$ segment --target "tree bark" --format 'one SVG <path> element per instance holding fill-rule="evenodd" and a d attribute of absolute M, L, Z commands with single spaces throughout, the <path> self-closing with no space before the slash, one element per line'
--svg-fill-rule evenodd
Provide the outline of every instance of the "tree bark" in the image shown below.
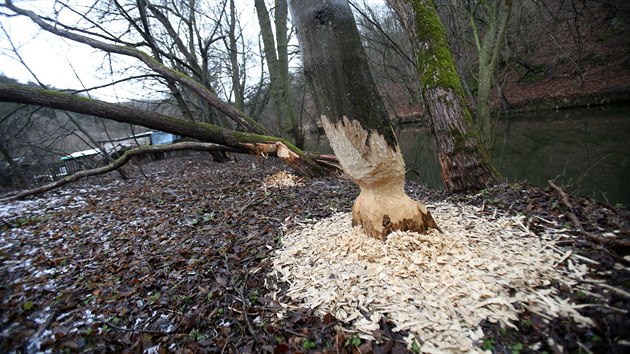
<path fill-rule="evenodd" d="M 404 191 L 405 168 L 399 146 L 386 110 L 373 81 L 352 12 L 346 0 L 292 0 L 290 6 L 302 53 L 305 73 L 321 113 L 321 120 L 332 147 L 345 173 L 360 186 L 361 192 L 354 204 L 352 215 L 353 225 L 361 225 L 369 236 L 383 239 L 394 230 L 406 230 L 424 233 L 430 228 L 438 227 L 424 205 L 410 199 Z"/>
<path fill-rule="evenodd" d="M 229 26 L 228 37 L 228 43 L 225 44 L 229 49 L 229 53 L 231 72 L 232 89 L 234 93 L 235 105 L 238 110 L 244 112 L 245 108 L 244 95 L 241 82 L 241 77 L 238 58 L 238 50 L 236 29 L 237 17 L 235 5 L 235 0 L 230 0 L 229 6 L 230 6 Z"/>
<path fill-rule="evenodd" d="M 477 104 L 476 119 L 484 145 L 488 148 L 492 147 L 494 140 L 493 124 L 491 116 L 491 109 L 490 102 L 492 90 L 492 85 L 502 48 L 504 43 L 510 16 L 512 5 L 512 0 L 503 0 L 501 24 L 498 24 L 499 18 L 499 0 L 487 5 L 488 21 L 482 41 L 480 43 L 477 28 L 474 22 L 473 14 L 470 14 L 471 25 L 474 32 L 478 54 L 479 62 Z"/>
<path fill-rule="evenodd" d="M 281 97 L 285 106 L 285 110 L 289 116 L 290 128 L 291 135 L 295 143 L 298 147 L 303 148 L 304 144 L 304 135 L 301 128 L 301 123 L 294 107 L 292 93 L 291 76 L 289 70 L 289 59 L 288 50 L 289 46 L 288 19 L 288 4 L 287 0 L 275 0 L 275 16 L 276 44 L 278 59 L 278 63 L 281 87 Z"/>
<path fill-rule="evenodd" d="M 471 114 L 466 105 L 461 82 L 457 74 L 454 61 L 449 49 L 446 33 L 437 13 L 433 0 L 388 0 L 394 8 L 408 9 L 410 4 L 415 12 L 415 37 L 418 50 L 418 67 L 423 97 L 431 118 L 433 133 L 436 141 L 442 178 L 448 191 L 463 191 L 480 189 L 496 179 L 497 174 L 480 139 Z"/>
<path fill-rule="evenodd" d="M 245 149 L 251 153 L 274 154 L 281 158 L 298 172 L 307 175 L 315 175 L 323 173 L 321 168 L 301 151 L 286 140 L 274 137 L 234 131 L 206 123 L 194 122 L 132 107 L 76 96 L 70 94 L 15 84 L 0 84 L 0 102 L 11 102 L 37 105 L 91 115 L 126 123 L 139 125 L 158 130 L 235 148 Z"/>
<path fill-rule="evenodd" d="M 276 0 L 275 27 L 276 31 L 275 36 L 273 31 L 269 13 L 264 0 L 254 0 L 255 6 L 261 31 L 261 35 L 263 42 L 265 57 L 269 73 L 271 95 L 274 103 L 274 108 L 278 123 L 280 134 L 284 137 L 292 137 L 299 147 L 302 142 L 301 135 L 297 130 L 297 122 L 293 106 L 291 100 L 291 90 L 289 77 L 288 64 L 287 11 L 287 4 L 285 0 Z"/>

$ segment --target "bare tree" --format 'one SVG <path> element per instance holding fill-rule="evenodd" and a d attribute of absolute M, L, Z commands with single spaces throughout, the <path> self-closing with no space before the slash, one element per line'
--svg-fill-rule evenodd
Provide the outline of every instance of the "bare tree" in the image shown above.
<path fill-rule="evenodd" d="M 275 0 L 274 15 L 274 22 L 275 32 L 272 28 L 271 17 L 264 0 L 254 0 L 255 5 L 261 31 L 261 35 L 264 47 L 264 52 L 269 74 L 271 95 L 274 103 L 274 109 L 281 135 L 292 138 L 299 147 L 303 146 L 303 137 L 293 104 L 290 75 L 289 70 L 288 39 L 288 7 L 286 0 Z"/>
<path fill-rule="evenodd" d="M 379 6 L 364 4 L 360 7 L 350 2 L 357 15 L 357 22 L 372 74 L 391 116 L 400 117 L 401 112 L 416 118 L 422 113 L 422 97 L 419 89 L 416 62 L 413 56 L 412 40 L 389 8 L 383 5 Z"/>
<path fill-rule="evenodd" d="M 470 26 L 473 32 L 478 55 L 478 81 L 476 118 L 480 129 L 481 136 L 487 148 L 491 148 L 494 140 L 494 131 L 491 116 L 491 101 L 493 84 L 505 39 L 512 9 L 512 0 L 496 0 L 488 3 L 484 1 L 472 4 L 469 10 Z M 480 40 L 480 31 L 478 23 L 484 23 L 483 38 Z M 480 13 L 484 18 L 479 18 Z"/>
<path fill-rule="evenodd" d="M 221 100 L 203 84 L 186 74 L 167 66 L 154 57 L 139 49 L 132 43 L 123 42 L 108 35 L 102 40 L 95 34 L 88 35 L 82 30 L 60 23 L 56 20 L 37 15 L 35 12 L 17 7 L 9 0 L 0 5 L 18 15 L 26 16 L 44 30 L 67 39 L 93 47 L 112 55 L 122 55 L 138 59 L 156 74 L 173 81 L 199 97 L 206 103 L 224 114 L 243 128 L 255 134 L 240 133 L 209 124 L 195 123 L 157 113 L 61 93 L 54 93 L 48 90 L 39 90 L 21 85 L 3 85 L 0 100 L 40 105 L 94 115 L 129 123 L 141 125 L 181 135 L 243 149 L 256 153 L 276 153 L 302 172 L 312 174 L 321 171 L 318 166 L 293 145 L 281 139 L 266 135 L 267 129 L 227 103 Z M 190 65 L 181 60 L 175 60 L 189 69 Z M 187 49 L 182 46 L 181 50 Z"/>
<path fill-rule="evenodd" d="M 453 54 L 462 85 L 469 100 L 475 122 L 479 129 L 481 139 L 488 150 L 492 148 L 494 136 L 493 100 L 496 91 L 501 90 L 501 82 L 497 77 L 499 73 L 499 65 L 505 58 L 505 51 L 509 26 L 512 12 L 513 0 L 468 1 L 448 0 L 435 0 L 437 11 L 447 32 L 450 47 Z"/>
<path fill-rule="evenodd" d="M 226 16 L 228 29 L 227 33 L 227 39 L 224 39 L 225 46 L 228 50 L 230 65 L 230 75 L 234 97 L 235 107 L 239 110 L 245 112 L 245 105 L 244 96 L 246 77 L 246 70 L 243 70 L 239 60 L 239 54 L 240 50 L 238 45 L 239 37 L 242 39 L 242 31 L 237 31 L 238 18 L 235 4 L 235 0 L 229 0 L 229 16 Z"/>

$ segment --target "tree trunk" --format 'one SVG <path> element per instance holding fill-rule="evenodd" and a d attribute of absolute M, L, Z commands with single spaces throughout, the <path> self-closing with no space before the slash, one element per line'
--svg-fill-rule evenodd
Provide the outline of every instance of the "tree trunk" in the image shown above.
<path fill-rule="evenodd" d="M 241 77 L 238 59 L 238 50 L 236 28 L 237 19 L 235 4 L 235 0 L 230 0 L 230 5 L 229 30 L 228 34 L 229 40 L 228 44 L 231 69 L 232 88 L 234 93 L 235 106 L 239 111 L 244 112 L 245 110 L 244 96 L 241 83 Z"/>
<path fill-rule="evenodd" d="M 504 43 L 510 16 L 512 5 L 512 0 L 504 0 L 503 2 L 501 23 L 497 26 L 499 19 L 499 1 L 489 4 L 487 9 L 488 15 L 488 22 L 482 42 L 480 43 L 478 37 L 477 28 L 474 23 L 473 14 L 470 14 L 471 18 L 471 24 L 475 33 L 476 42 L 479 60 L 479 65 L 477 101 L 477 108 L 476 117 L 484 145 L 488 148 L 492 147 L 494 141 L 493 122 L 491 116 L 491 107 L 490 102 L 492 90 L 492 82 L 497 68 L 500 55 Z"/>
<path fill-rule="evenodd" d="M 300 143 L 300 136 L 296 136 L 296 129 L 297 123 L 291 99 L 291 92 L 288 68 L 288 62 L 287 15 L 286 1 L 282 0 L 276 0 L 275 37 L 273 32 L 269 13 L 264 0 L 255 0 L 255 6 L 258 17 L 267 65 L 269 73 L 271 94 L 274 102 L 274 110 L 277 118 L 280 134 L 284 137 L 293 137 L 296 143 Z"/>
<path fill-rule="evenodd" d="M 431 117 L 433 133 L 436 141 L 442 177 L 448 191 L 462 191 L 480 189 L 496 179 L 496 172 L 482 144 L 469 111 L 465 103 L 465 98 L 461 84 L 455 68 L 455 64 L 449 49 L 446 33 L 436 11 L 433 0 L 388 0 L 393 7 L 402 6 L 406 8 L 411 4 L 415 13 L 415 37 L 417 41 L 418 55 L 418 68 L 424 100 Z"/>
<path fill-rule="evenodd" d="M 311 87 L 321 114 L 321 120 L 332 147 L 345 173 L 360 186 L 361 192 L 355 202 L 352 213 L 353 225 L 361 225 L 369 236 L 384 239 L 391 231 L 406 230 L 424 233 L 430 228 L 438 228 L 427 209 L 421 204 L 410 199 L 404 191 L 405 168 L 403 159 L 387 113 L 371 76 L 367 60 L 351 10 L 346 0 L 294 0 L 289 4 L 300 44 L 306 77 Z"/>
<path fill-rule="evenodd" d="M 301 129 L 301 125 L 293 103 L 291 80 L 289 69 L 288 42 L 289 38 L 287 25 L 288 23 L 288 5 L 287 0 L 275 0 L 275 16 L 276 44 L 278 59 L 278 65 L 280 78 L 282 102 L 285 106 L 285 110 L 289 116 L 290 130 L 293 140 L 298 147 L 303 148 L 304 142 L 304 135 Z"/>
<path fill-rule="evenodd" d="M 8 84 L 0 84 L 0 102 L 11 102 L 37 105 L 91 115 L 126 123 L 139 125 L 158 130 L 235 148 L 240 148 L 256 154 L 274 154 L 281 158 L 300 173 L 307 175 L 316 175 L 322 173 L 321 168 L 312 160 L 304 155 L 302 151 L 285 140 L 274 137 L 234 131 L 205 123 L 194 122 L 132 107 L 76 96 L 62 92 L 40 89 L 24 85 Z"/>

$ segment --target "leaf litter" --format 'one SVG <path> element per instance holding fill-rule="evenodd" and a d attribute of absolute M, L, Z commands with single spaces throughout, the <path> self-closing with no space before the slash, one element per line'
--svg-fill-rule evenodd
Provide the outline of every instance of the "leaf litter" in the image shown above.
<path fill-rule="evenodd" d="M 96 177 L 33 199 L 0 205 L 0 352 L 229 352 L 398 353 L 407 351 L 404 339 L 413 336 L 425 351 L 439 350 L 438 336 L 460 338 L 455 347 L 492 343 L 496 352 L 511 352 L 520 346 L 539 351 L 575 351 L 584 347 L 594 352 L 618 351 L 628 343 L 628 266 L 625 251 L 601 249 L 570 233 L 552 194 L 534 189 L 499 186 L 475 196 L 446 195 L 410 182 L 406 191 L 416 199 L 428 201 L 446 233 L 423 236 L 393 235 L 386 244 L 362 237 L 354 241 L 349 240 L 347 214 L 359 189 L 346 179 L 334 177 L 299 179 L 278 162 L 238 156 L 239 161 L 220 165 L 209 161 L 201 153 L 184 157 L 138 164 L 130 170 L 131 179 L 122 182 L 113 174 Z M 301 271 L 327 264 L 327 278 L 312 278 L 306 287 L 280 281 L 272 263 L 298 233 L 310 232 L 319 220 L 332 241 L 301 247 Z M 575 212 L 589 230 L 626 237 L 628 214 L 585 200 L 573 200 Z M 515 256 L 501 264 L 505 245 Z M 537 265 L 520 262 L 529 255 L 539 257 Z M 345 254 L 332 263 L 323 252 Z M 387 277 L 398 280 L 384 291 L 383 283 Z M 476 271 L 486 274 L 480 281 L 471 281 Z M 399 312 L 406 316 L 399 322 L 391 315 Z M 368 283 L 365 293 L 354 293 Z M 383 301 L 383 296 L 393 297 L 395 301 Z M 347 247 L 334 247 L 333 240 Z M 489 230 L 488 223 L 501 226 Z M 466 229 L 465 239 L 457 232 Z M 332 232 L 331 223 L 340 225 Z"/>
<path fill-rule="evenodd" d="M 294 351 L 302 348 L 303 338 L 334 337 L 333 329 L 309 311 L 301 310 L 291 319 L 280 323 L 275 315 L 278 307 L 268 296 L 264 286 L 271 251 L 276 247 L 284 224 L 287 228 L 309 219 L 330 216 L 333 207 L 347 210 L 357 189 L 350 183 L 332 176 L 310 181 L 311 189 L 292 188 L 300 181 L 285 171 L 285 166 L 273 160 L 262 160 L 244 156 L 237 162 L 216 165 L 203 154 L 193 154 L 187 157 L 137 164 L 128 181 L 117 180 L 115 174 L 96 177 L 29 200 L 0 204 L 0 351 L 33 353 L 41 351 L 156 352 L 248 352 L 283 348 Z M 279 186 L 265 186 L 263 180 L 276 175 Z"/>

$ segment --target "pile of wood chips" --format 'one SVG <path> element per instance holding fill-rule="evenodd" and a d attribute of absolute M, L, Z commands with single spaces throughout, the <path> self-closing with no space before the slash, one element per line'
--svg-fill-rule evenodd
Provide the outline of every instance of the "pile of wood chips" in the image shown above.
<path fill-rule="evenodd" d="M 269 188 L 276 188 L 280 189 L 301 186 L 303 185 L 302 179 L 294 175 L 284 171 L 282 171 L 272 175 L 268 176 L 263 179 L 262 184 L 263 189 L 266 190 Z"/>
<path fill-rule="evenodd" d="M 574 305 L 556 296 L 554 288 L 549 286 L 553 280 L 573 287 L 588 274 L 588 267 L 574 260 L 571 253 L 560 250 L 554 243 L 563 230 L 548 230 L 542 235 L 535 235 L 524 226 L 522 217 L 502 215 L 483 216 L 477 207 L 442 202 L 428 207 L 444 233 L 433 231 L 426 235 L 406 232 L 392 233 L 385 242 L 364 236 L 361 229 L 351 227 L 350 213 L 340 213 L 284 236 L 282 240 L 284 247 L 276 253 L 272 274 L 290 285 L 287 295 L 296 303 L 315 309 L 322 315 L 329 313 L 353 327 L 362 338 L 373 339 L 372 331 L 378 329 L 381 316 L 395 325 L 394 331 L 408 330 L 408 345 L 416 341 L 424 352 L 478 352 L 483 334 L 480 324 L 483 319 L 509 327 L 518 317 L 518 308 L 527 309 L 547 319 L 561 316 L 570 317 L 582 325 L 590 325 L 590 319 L 581 316 Z"/>

